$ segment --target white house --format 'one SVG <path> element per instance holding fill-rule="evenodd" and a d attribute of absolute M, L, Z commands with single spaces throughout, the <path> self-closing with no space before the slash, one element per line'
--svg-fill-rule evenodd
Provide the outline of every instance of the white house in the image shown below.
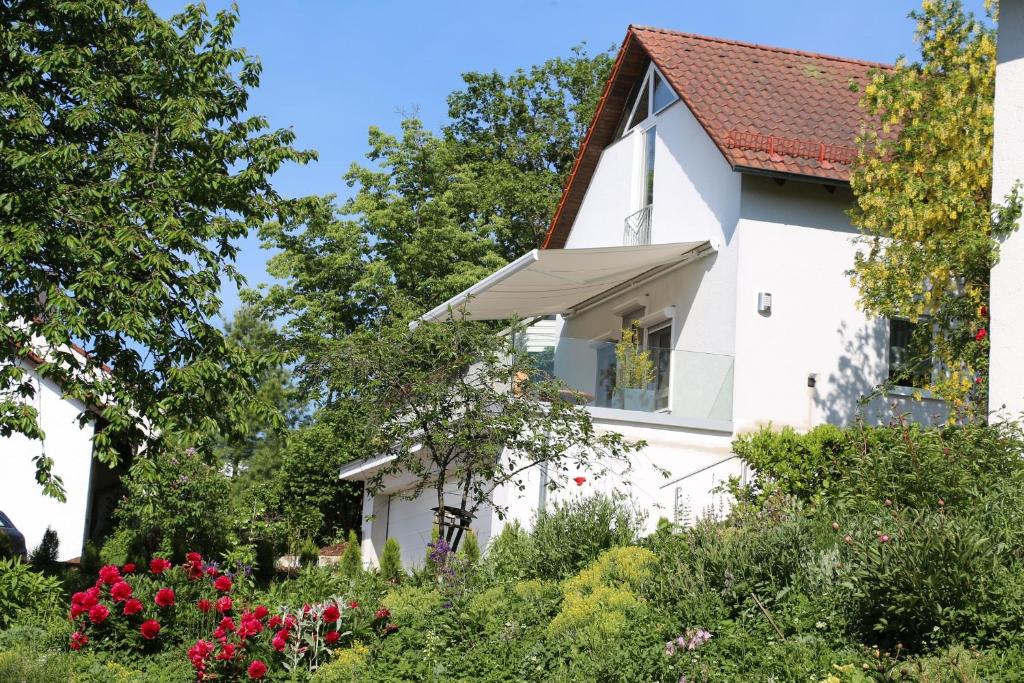
<path fill-rule="evenodd" d="M 709 491 L 726 478 L 745 474 L 730 446 L 735 436 L 771 424 L 804 430 L 821 423 L 848 424 L 860 411 L 870 420 L 888 419 L 896 410 L 926 420 L 943 412 L 939 401 L 914 401 L 906 389 L 862 407 L 858 400 L 884 381 L 908 340 L 910 323 L 867 318 L 856 306 L 857 294 L 846 273 L 853 265 L 855 232 L 845 212 L 853 203 L 847 180 L 857 134 L 866 122 L 850 83 L 866 84 L 870 71 L 884 65 L 643 27 L 630 27 L 543 245 L 422 317 L 435 320 L 463 301 L 477 319 L 540 319 L 526 343 L 557 377 L 592 397 L 589 408 L 598 427 L 648 442 L 627 476 L 593 480 L 554 495 L 569 496 L 619 488 L 648 510 L 650 527 L 662 516 L 682 522 L 725 504 Z M 375 495 L 364 495 L 363 556 L 377 558 L 387 537 L 398 538 L 406 562 L 421 562 L 433 520 L 430 497 L 407 501 L 397 478 Z M 656 378 L 644 392 L 616 391 L 613 348 L 623 330 L 634 324 L 656 364 Z M 525 493 L 501 491 L 496 500 L 526 525 L 545 500 L 540 470 Z M 484 513 L 472 524 L 484 543 L 508 521 Z M 380 464 L 371 458 L 344 468 L 342 477 L 364 481 Z"/>
<path fill-rule="evenodd" d="M 123 467 L 112 469 L 93 458 L 93 438 L 96 420 L 83 428 L 77 419 L 88 407 L 76 400 L 65 397 L 61 387 L 51 379 L 41 377 L 36 370 L 38 357 L 31 355 L 19 363 L 36 390 L 31 402 L 38 413 L 39 424 L 45 435 L 44 441 L 29 439 L 19 434 L 0 438 L 3 474 L 0 478 L 0 509 L 24 535 L 28 552 L 39 544 L 48 526 L 56 531 L 59 543 L 59 559 L 65 561 L 81 555 L 85 541 L 101 535 L 108 530 L 111 512 L 122 493 L 120 482 Z M 64 502 L 44 495 L 35 478 L 35 458 L 43 454 L 53 460 L 53 473 L 62 479 L 66 494 Z"/>
<path fill-rule="evenodd" d="M 990 298 L 991 329 L 990 388 L 989 405 L 1000 417 L 1015 419 L 1024 417 L 1024 354 L 1021 349 L 1024 337 L 1024 236 L 1018 229 L 1001 245 L 999 261 L 992 272 Z M 1024 0 L 1003 0 L 1000 4 L 995 105 L 995 135 L 993 157 L 993 201 L 1002 203 L 1015 182 L 1024 180 Z"/>

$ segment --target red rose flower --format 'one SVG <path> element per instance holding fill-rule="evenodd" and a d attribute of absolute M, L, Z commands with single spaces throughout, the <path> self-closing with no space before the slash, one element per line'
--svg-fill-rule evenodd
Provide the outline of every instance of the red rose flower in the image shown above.
<path fill-rule="evenodd" d="M 262 605 L 258 605 L 254 610 L 253 614 L 256 618 L 261 620 L 267 616 L 269 612 L 268 608 Z"/>
<path fill-rule="evenodd" d="M 224 613 L 229 611 L 233 608 L 233 603 L 231 598 L 227 596 L 223 596 L 217 600 L 216 608 L 219 613 Z"/>
<path fill-rule="evenodd" d="M 975 338 L 976 341 L 981 341 L 986 338 L 988 334 L 986 328 L 982 328 L 977 331 Z"/>
<path fill-rule="evenodd" d="M 171 568 L 171 563 L 165 559 L 157 557 L 150 562 L 150 571 L 154 574 L 158 575 Z"/>
<path fill-rule="evenodd" d="M 75 650 L 79 650 L 90 641 L 85 633 L 79 632 L 74 632 L 71 637 L 70 649 Z"/>
<path fill-rule="evenodd" d="M 222 646 L 221 652 L 215 658 L 222 661 L 229 661 L 233 659 L 235 655 L 235 645 L 227 643 Z"/>
<path fill-rule="evenodd" d="M 213 644 L 205 640 L 198 640 L 188 651 L 189 658 L 195 668 L 199 670 L 205 667 L 205 660 L 214 650 Z"/>
<path fill-rule="evenodd" d="M 97 604 L 90 608 L 88 614 L 90 621 L 94 624 L 100 624 L 106 620 L 110 613 L 109 608 L 102 604 Z"/>
<path fill-rule="evenodd" d="M 375 614 L 375 619 L 385 619 L 390 618 L 391 614 L 389 610 L 385 608 L 380 608 Z"/>
<path fill-rule="evenodd" d="M 987 306 L 982 305 L 980 309 L 980 315 L 983 317 L 987 318 L 988 316 L 988 310 Z"/>
<path fill-rule="evenodd" d="M 337 622 L 340 617 L 340 611 L 336 604 L 331 604 L 322 612 L 322 620 L 327 623 L 332 623 Z"/>
<path fill-rule="evenodd" d="M 132 596 L 132 589 L 131 585 L 124 581 L 119 581 L 111 587 L 110 592 L 111 598 L 116 602 L 123 602 Z"/>
<path fill-rule="evenodd" d="M 240 638 L 245 638 L 259 633 L 263 630 L 263 626 L 261 622 L 250 614 L 248 617 L 243 617 L 242 623 L 238 630 L 238 634 Z"/>
<path fill-rule="evenodd" d="M 199 610 L 204 613 L 208 612 L 212 607 L 212 603 L 207 598 L 202 598 L 197 601 L 196 605 Z"/>
<path fill-rule="evenodd" d="M 326 643 L 332 645 L 338 642 L 341 634 L 337 631 L 331 631 L 326 634 L 325 639 Z"/>
<path fill-rule="evenodd" d="M 275 650 L 279 652 L 284 651 L 287 641 L 287 631 L 282 630 L 277 632 L 272 640 L 272 645 Z"/>
<path fill-rule="evenodd" d="M 257 659 L 252 662 L 247 669 L 247 673 L 250 679 L 255 680 L 263 679 L 268 669 L 266 664 L 262 661 Z"/>
<path fill-rule="evenodd" d="M 213 585 L 216 590 L 223 592 L 227 592 L 231 590 L 233 584 L 230 578 L 226 575 L 222 575 L 215 580 Z"/>
<path fill-rule="evenodd" d="M 140 631 L 143 637 L 148 640 L 151 640 L 157 637 L 161 629 L 161 625 L 156 620 L 146 620 L 140 627 Z"/>
<path fill-rule="evenodd" d="M 175 595 L 173 589 L 169 588 L 161 588 L 156 593 L 154 599 L 155 604 L 162 608 L 174 606 L 175 602 Z"/>
<path fill-rule="evenodd" d="M 355 600 L 351 600 L 348 604 L 349 609 L 356 609 L 360 606 L 358 604 Z"/>
<path fill-rule="evenodd" d="M 121 580 L 120 570 L 117 566 L 111 565 L 103 566 L 99 571 L 99 578 L 102 583 L 109 585 L 114 584 Z"/>
<path fill-rule="evenodd" d="M 121 571 L 125 574 L 133 574 L 136 570 L 136 565 L 130 562 L 124 564 Z"/>
<path fill-rule="evenodd" d="M 143 604 L 138 599 L 132 598 L 125 601 L 123 609 L 124 615 L 129 616 L 141 612 L 143 608 Z"/>
<path fill-rule="evenodd" d="M 268 624 L 271 628 L 275 628 L 279 627 L 282 623 L 282 619 L 280 615 L 274 615 L 269 619 Z"/>
<path fill-rule="evenodd" d="M 94 606 L 98 603 L 100 593 L 99 588 L 93 587 L 88 589 L 84 592 L 80 602 L 81 606 L 88 609 Z"/>
<path fill-rule="evenodd" d="M 582 476 L 578 476 L 573 479 L 573 480 L 577 485 L 578 486 L 582 486 L 586 481 L 586 477 Z"/>
<path fill-rule="evenodd" d="M 234 631 L 236 626 L 234 620 L 230 617 L 224 616 L 219 625 L 222 629 L 228 632 Z"/>
<path fill-rule="evenodd" d="M 74 620 L 87 611 L 85 607 L 80 604 L 72 604 L 70 610 L 70 619 Z"/>
<path fill-rule="evenodd" d="M 196 552 L 190 552 L 186 554 L 186 561 L 191 564 L 201 564 L 202 558 L 200 554 Z"/>

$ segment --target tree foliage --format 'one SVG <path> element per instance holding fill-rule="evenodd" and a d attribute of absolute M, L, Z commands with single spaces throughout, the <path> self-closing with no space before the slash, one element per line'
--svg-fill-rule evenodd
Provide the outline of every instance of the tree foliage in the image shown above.
<path fill-rule="evenodd" d="M 286 432 L 282 429 L 278 418 L 284 417 L 286 424 L 294 424 L 299 417 L 301 406 L 291 381 L 291 373 L 284 364 L 266 362 L 258 376 L 254 378 L 255 400 L 244 392 L 232 398 L 241 404 L 246 425 L 244 429 L 218 438 L 215 450 L 219 460 L 232 478 L 260 481 L 267 479 L 280 464 L 286 441 Z M 259 317 L 255 308 L 244 305 L 235 312 L 232 320 L 225 325 L 226 343 L 251 356 L 270 359 L 279 358 L 280 337 L 274 325 Z M 265 406 L 271 406 L 275 410 L 269 418 Z"/>
<path fill-rule="evenodd" d="M 414 498 L 427 491 L 435 497 L 438 509 L 456 509 L 464 519 L 471 519 L 486 506 L 492 506 L 500 516 L 504 511 L 493 495 L 500 487 L 522 492 L 528 471 L 544 466 L 549 488 L 564 486 L 571 472 L 586 467 L 599 476 L 613 466 L 629 469 L 628 456 L 641 446 L 614 432 L 597 434 L 587 411 L 573 393 L 554 381 L 542 379 L 529 355 L 516 346 L 516 333 L 496 334 L 492 327 L 470 322 L 457 315 L 444 322 L 424 323 L 411 328 L 403 323 L 351 334 L 332 365 L 336 370 L 333 380 L 341 391 L 359 391 L 367 430 L 367 452 L 391 457 L 369 480 L 369 491 L 379 490 L 386 478 L 403 475 L 413 481 L 404 495 Z M 439 514 L 438 535 L 456 549 L 464 529 Z"/>
<path fill-rule="evenodd" d="M 861 249 L 851 274 L 860 291 L 860 303 L 868 313 L 890 317 L 903 317 L 918 323 L 916 363 L 938 361 L 942 366 L 930 387 L 962 409 L 984 413 L 987 390 L 987 312 L 989 272 L 996 259 L 998 239 L 1011 231 L 1019 211 L 1015 193 L 1004 206 L 993 206 L 991 195 L 994 78 L 996 65 L 994 29 L 964 11 L 958 0 L 925 0 L 921 10 L 914 13 L 922 61 L 912 64 L 901 58 L 892 69 L 877 69 L 863 92 L 861 104 L 876 121 L 860 139 L 861 151 L 852 169 L 851 184 L 857 199 L 850 216 L 862 232 Z"/>
<path fill-rule="evenodd" d="M 590 57 L 578 48 L 571 55 L 505 76 L 497 73 L 466 73 L 464 88 L 449 95 L 449 121 L 435 134 L 413 115 L 403 120 L 399 136 L 374 127 L 369 132 L 368 166 L 353 164 L 344 178 L 356 194 L 338 207 L 332 196 L 297 201 L 285 221 L 268 222 L 261 233 L 266 247 L 280 251 L 268 264 L 269 273 L 284 282 L 248 297 L 261 303 L 268 316 L 282 318 L 284 335 L 301 359 L 295 372 L 314 399 L 330 403 L 321 356 L 340 338 L 363 325 L 375 325 L 387 317 L 410 317 L 429 309 L 540 243 L 586 126 L 594 110 L 612 61 L 606 53 Z"/>
<path fill-rule="evenodd" d="M 247 114 L 249 92 L 259 84 L 260 63 L 231 42 L 238 14 L 226 10 L 211 18 L 202 6 L 190 6 L 167 22 L 139 1 L 35 2 L 16 0 L 0 3 L 0 187 L 0 373 L 0 434 L 20 433 L 39 438 L 38 416 L 26 400 L 34 390 L 22 367 L 32 352 L 42 357 L 39 373 L 59 381 L 68 397 L 96 407 L 104 427 L 95 438 L 96 454 L 106 463 L 115 461 L 118 434 L 155 440 L 171 426 L 181 430 L 236 431 L 258 401 L 251 384 L 260 363 L 227 344 L 212 320 L 219 310 L 221 280 L 242 282 L 232 264 L 239 238 L 283 209 L 269 179 L 285 162 L 307 162 L 315 155 L 294 148 L 291 130 L 270 130 L 265 118 Z M 38 480 L 58 496 L 62 485 L 51 475 L 48 458 L 38 457 Z M 226 399 L 247 393 L 250 406 Z M 71 343 L 80 343 L 86 353 L 74 353 Z"/>

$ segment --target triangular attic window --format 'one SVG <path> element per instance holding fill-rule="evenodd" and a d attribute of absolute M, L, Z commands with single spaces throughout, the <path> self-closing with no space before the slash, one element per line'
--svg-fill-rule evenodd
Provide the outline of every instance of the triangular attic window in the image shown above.
<path fill-rule="evenodd" d="M 666 83 L 657 71 L 653 72 L 654 77 L 653 92 L 653 102 L 652 113 L 657 113 L 675 101 L 678 97 L 674 90 Z"/>
<path fill-rule="evenodd" d="M 635 106 L 629 123 L 627 126 L 627 130 L 631 129 L 646 119 L 650 113 L 649 94 L 650 86 L 649 77 L 645 80 L 639 91 L 640 95 Z"/>

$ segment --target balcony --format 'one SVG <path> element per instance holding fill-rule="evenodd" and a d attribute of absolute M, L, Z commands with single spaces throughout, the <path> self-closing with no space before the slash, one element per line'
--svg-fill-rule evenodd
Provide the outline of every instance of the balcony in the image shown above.
<path fill-rule="evenodd" d="M 646 348 L 639 354 L 616 353 L 618 344 L 560 337 L 554 340 L 535 338 L 527 340 L 527 349 L 539 371 L 545 375 L 561 381 L 580 395 L 580 399 L 598 416 L 607 419 L 726 430 L 731 428 L 732 410 L 733 356 L 670 349 Z M 623 367 L 622 358 L 631 367 Z"/>
<path fill-rule="evenodd" d="M 648 205 L 636 212 L 626 217 L 624 223 L 623 242 L 623 246 L 641 246 L 651 244 L 651 227 L 652 205 Z"/>

